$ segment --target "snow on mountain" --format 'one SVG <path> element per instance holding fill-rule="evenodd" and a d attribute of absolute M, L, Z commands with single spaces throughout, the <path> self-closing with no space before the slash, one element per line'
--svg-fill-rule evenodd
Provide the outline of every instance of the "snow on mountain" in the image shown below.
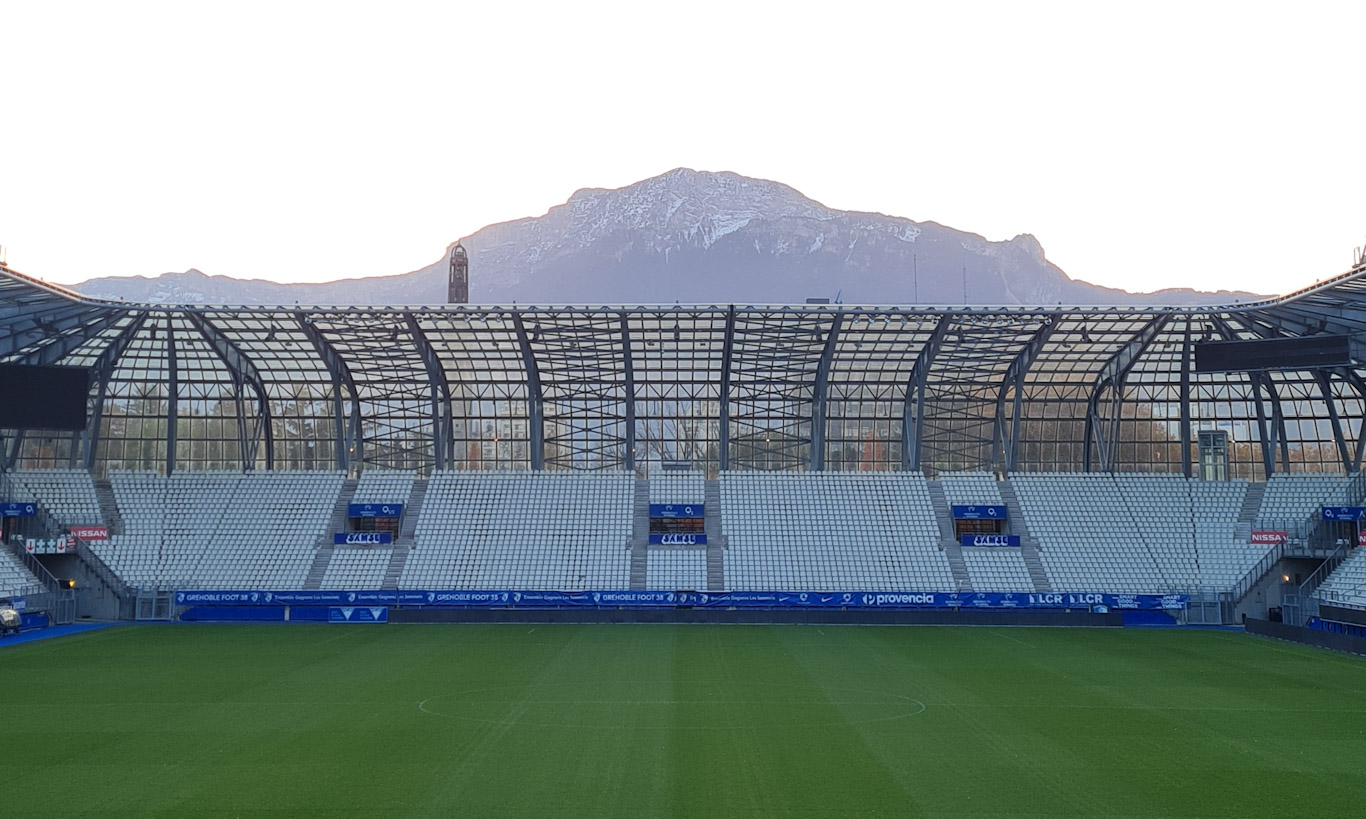
<path fill-rule="evenodd" d="M 491 225 L 461 240 L 470 254 L 471 301 L 490 304 L 737 303 L 801 303 L 808 297 L 841 298 L 846 303 L 1000 304 L 1156 304 L 1225 303 L 1252 295 L 1177 290 L 1132 294 L 1071 279 L 1046 259 L 1042 245 L 1028 234 L 1000 243 L 934 223 L 828 208 L 785 185 L 728 173 L 701 172 L 680 168 L 620 189 L 582 189 L 542 216 Z M 196 270 L 150 278 L 116 277 L 93 279 L 75 287 L 92 295 L 158 303 L 265 304 L 384 304 L 439 303 L 445 300 L 446 257 L 408 274 L 309 284 L 286 284 L 206 275 Z"/>

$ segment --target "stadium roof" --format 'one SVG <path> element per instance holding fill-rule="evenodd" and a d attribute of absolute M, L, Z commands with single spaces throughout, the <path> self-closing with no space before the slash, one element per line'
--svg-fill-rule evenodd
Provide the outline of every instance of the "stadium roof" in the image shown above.
<path fill-rule="evenodd" d="M 771 305 L 501 306 L 193 306 L 124 303 L 95 299 L 0 266 L 0 361 L 87 367 L 93 373 L 89 427 L 83 434 L 9 433 L 5 463 L 166 470 L 193 468 L 651 468 L 666 460 L 688 460 L 710 469 L 1136 470 L 1192 473 L 1196 432 L 1222 428 L 1229 436 L 1232 473 L 1261 478 L 1277 470 L 1356 471 L 1366 446 L 1362 421 L 1366 390 L 1361 364 L 1311 370 L 1196 374 L 1193 346 L 1204 341 L 1348 334 L 1354 343 L 1366 333 L 1366 263 L 1351 271 L 1287 296 L 1250 303 L 1192 307 Z"/>

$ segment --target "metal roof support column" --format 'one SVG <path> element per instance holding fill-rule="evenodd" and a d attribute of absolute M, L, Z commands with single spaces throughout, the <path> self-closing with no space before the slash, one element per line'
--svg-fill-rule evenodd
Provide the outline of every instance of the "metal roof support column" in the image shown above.
<path fill-rule="evenodd" d="M 1352 471 L 1360 471 L 1362 467 L 1363 455 L 1366 455 L 1366 419 L 1362 420 L 1355 444 L 1353 466 Z"/>
<path fill-rule="evenodd" d="M 1256 374 L 1249 372 L 1246 376 L 1253 393 L 1259 433 L 1259 442 L 1262 453 L 1264 475 L 1267 479 L 1274 473 L 1275 461 L 1274 452 L 1275 448 L 1274 433 L 1269 430 L 1268 421 L 1262 395 L 1261 380 Z"/>
<path fill-rule="evenodd" d="M 1090 392 L 1084 434 L 1083 464 L 1086 471 L 1092 471 L 1091 447 L 1094 440 L 1101 458 L 1102 471 L 1113 471 L 1119 427 L 1119 415 L 1122 408 L 1124 382 L 1142 355 L 1154 341 L 1170 319 L 1172 314 L 1164 313 L 1156 316 L 1143 327 L 1128 344 L 1116 351 L 1099 372 Z M 1099 416 L 1100 397 L 1107 387 L 1112 388 L 1111 405 L 1111 416 L 1108 420 L 1108 430 L 1102 430 L 1101 425 L 1107 422 Z"/>
<path fill-rule="evenodd" d="M 1005 454 L 1005 473 L 1014 472 L 1017 468 L 1023 397 L 1024 374 L 1022 372 L 1014 388 L 1014 395 L 1010 428 L 1010 445 Z"/>
<path fill-rule="evenodd" d="M 1192 475 L 1191 440 L 1191 407 L 1190 368 L 1193 355 L 1190 330 L 1191 322 L 1188 316 L 1183 337 L 1179 405 L 1179 424 L 1180 448 L 1183 475 L 1189 479 Z"/>
<path fill-rule="evenodd" d="M 89 425 L 83 437 L 82 463 L 85 469 L 90 470 L 94 468 L 101 432 L 103 410 L 108 394 L 108 386 L 118 362 L 144 324 L 148 314 L 144 312 L 136 314 L 132 321 L 106 346 L 91 369 L 98 386 L 94 408 L 91 414 Z"/>
<path fill-rule="evenodd" d="M 1274 432 L 1277 437 L 1278 446 L 1281 458 L 1282 470 L 1288 473 L 1290 468 L 1288 440 L 1289 436 L 1286 429 L 1283 405 L 1274 389 L 1275 385 L 1274 380 L 1267 378 L 1268 389 L 1271 394 L 1273 409 L 1273 420 Z"/>
<path fill-rule="evenodd" d="M 257 460 L 258 447 L 264 446 L 266 470 L 274 469 L 274 446 L 270 407 L 264 381 L 256 367 L 234 342 L 226 337 L 214 326 L 197 313 L 187 313 L 186 316 L 197 329 L 233 376 L 238 420 L 241 464 L 244 470 L 253 469 Z M 245 409 L 245 388 L 249 384 L 256 397 L 257 414 L 253 430 L 249 428 Z"/>
<path fill-rule="evenodd" d="M 247 427 L 245 394 L 245 385 L 241 377 L 234 373 L 233 377 L 234 393 L 233 398 L 236 415 L 239 440 L 239 457 L 243 471 L 254 471 L 255 459 L 249 444 L 250 434 Z"/>
<path fill-rule="evenodd" d="M 954 314 L 949 313 L 943 316 L 921 350 L 909 376 L 903 405 L 902 448 L 902 471 L 919 471 L 921 467 L 925 391 L 927 387 L 929 371 L 955 318 Z"/>
<path fill-rule="evenodd" d="M 829 374 L 843 319 L 843 312 L 836 312 L 816 371 L 813 391 L 809 471 L 823 471 L 825 467 L 825 453 L 827 433 L 828 386 Z"/>
<path fill-rule="evenodd" d="M 525 327 L 520 314 L 513 313 L 512 318 L 527 377 L 527 394 L 530 458 L 530 465 L 533 470 L 543 470 L 545 458 L 543 393 L 539 377 L 539 369 L 529 342 Z"/>
<path fill-rule="evenodd" d="M 1092 451 L 1093 443 L 1102 447 L 1102 442 L 1095 441 L 1100 422 L 1098 410 L 1100 392 L 1094 391 L 1089 395 L 1083 428 L 1083 444 L 1082 461 L 1083 471 L 1090 472 L 1092 467 Z"/>
<path fill-rule="evenodd" d="M 1274 381 L 1265 373 L 1256 373 L 1248 372 L 1248 378 L 1254 384 L 1259 404 L 1261 400 L 1261 391 L 1264 387 L 1273 410 L 1269 420 L 1269 433 L 1265 436 L 1264 458 L 1268 458 L 1273 469 L 1277 452 L 1279 451 L 1282 471 L 1289 472 L 1288 436 L 1286 432 L 1284 414 Z M 1266 474 L 1270 476 L 1273 470 L 1268 470 Z"/>
<path fill-rule="evenodd" d="M 295 318 L 300 328 L 313 345 L 324 365 L 332 377 L 333 386 L 337 465 L 339 471 L 350 472 L 352 464 L 359 465 L 363 463 L 363 438 L 361 428 L 362 423 L 359 391 L 346 363 L 315 326 L 312 316 L 296 313 Z M 351 415 L 348 421 L 344 408 L 343 387 L 350 393 Z"/>
<path fill-rule="evenodd" d="M 1342 368 L 1337 372 L 1341 378 L 1351 384 L 1356 391 L 1363 410 L 1366 410 L 1366 384 L 1353 368 Z M 1360 471 L 1364 455 L 1366 455 L 1366 419 L 1361 419 L 1355 444 L 1352 471 Z"/>
<path fill-rule="evenodd" d="M 1355 458 L 1347 447 L 1347 440 L 1340 417 L 1337 413 L 1337 401 L 1333 396 L 1332 383 L 1324 371 L 1318 370 L 1313 374 L 1324 400 L 1324 404 L 1328 411 L 1328 419 L 1333 431 L 1333 440 L 1337 445 L 1337 452 L 1343 461 L 1343 469 L 1352 472 L 1352 464 L 1361 462 L 1361 445 Z M 1281 465 L 1290 472 L 1290 441 L 1285 433 L 1285 418 L 1280 406 L 1280 399 L 1276 395 L 1276 382 L 1265 373 L 1259 374 L 1276 402 L 1276 425 L 1280 435 Z M 1279 339 L 1285 335 L 1280 329 L 1267 327 L 1239 314 L 1235 321 L 1264 339 Z M 1316 328 L 1298 327 L 1300 334 L 1312 334 L 1325 327 L 1321 325 Z M 1225 337 L 1235 337 L 1229 329 L 1223 327 Z"/>
<path fill-rule="evenodd" d="M 1318 384 L 1329 415 L 1330 424 L 1338 451 L 1346 473 L 1350 473 L 1352 469 L 1352 456 L 1348 448 L 1339 416 L 1336 406 L 1336 401 L 1332 388 L 1330 377 L 1320 370 L 1315 372 L 1315 377 Z"/>
<path fill-rule="evenodd" d="M 403 318 L 426 370 L 430 384 L 431 420 L 432 427 L 434 470 L 448 469 L 453 466 L 454 452 L 452 407 L 449 386 L 438 356 L 429 339 L 412 313 L 404 312 Z"/>
<path fill-rule="evenodd" d="M 635 387 L 631 344 L 629 327 L 625 313 L 620 313 L 620 325 L 622 340 L 624 383 L 624 445 L 625 449 L 624 466 L 626 470 L 635 471 L 636 432 L 635 425 Z"/>
<path fill-rule="evenodd" d="M 1276 382 L 1265 372 L 1249 372 L 1245 375 L 1253 388 L 1262 443 L 1265 474 L 1269 478 L 1274 472 L 1276 451 L 1280 451 L 1283 472 L 1289 472 L 1289 451 L 1283 410 L 1276 388 Z M 1228 322 L 1235 319 L 1246 329 L 1262 337 L 1274 337 L 1278 335 L 1248 321 L 1243 315 L 1231 314 L 1227 319 L 1212 313 L 1209 318 L 1225 340 L 1236 340 L 1240 338 Z M 1266 415 L 1261 393 L 1264 387 L 1272 406 L 1270 424 L 1265 423 Z"/>
<path fill-rule="evenodd" d="M 9 439 L 8 445 L 3 454 L 5 469 L 13 469 L 18 462 L 24 436 L 24 430 L 20 429 Z"/>
<path fill-rule="evenodd" d="M 176 464 L 176 453 L 178 438 L 178 358 L 176 350 L 174 330 L 168 315 L 165 327 L 166 349 L 166 358 L 168 377 L 167 418 L 168 425 L 167 436 L 167 447 L 165 465 L 165 473 L 168 477 L 173 474 Z"/>
<path fill-rule="evenodd" d="M 1016 356 L 1004 375 L 997 395 L 997 408 L 993 434 L 993 459 L 1008 472 L 1016 468 L 1024 378 L 1053 333 L 1056 323 L 1052 316 L 1045 316 L 1039 327 Z M 1014 393 L 1012 417 L 1007 430 L 1005 410 L 1007 392 L 1013 389 Z"/>
<path fill-rule="evenodd" d="M 732 362 L 734 343 L 735 319 L 735 306 L 731 305 L 727 311 L 725 324 L 720 379 L 718 446 L 719 470 L 724 471 L 730 468 L 729 458 L 730 450 L 730 397 L 732 373 Z"/>
<path fill-rule="evenodd" d="M 1102 471 L 1112 473 L 1116 471 L 1120 446 L 1120 440 L 1122 433 L 1122 414 L 1125 401 L 1125 383 L 1123 381 L 1113 389 L 1110 400 L 1111 409 L 1107 422 L 1109 429 L 1108 433 L 1109 449 L 1107 462 L 1102 465 Z"/>

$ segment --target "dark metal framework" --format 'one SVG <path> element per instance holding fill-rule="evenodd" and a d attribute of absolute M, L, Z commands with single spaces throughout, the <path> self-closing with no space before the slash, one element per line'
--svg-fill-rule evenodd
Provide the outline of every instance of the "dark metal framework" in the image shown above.
<path fill-rule="evenodd" d="M 89 428 L 80 433 L 3 429 L 6 464 L 122 469 L 418 469 L 633 469 L 647 475 L 666 461 L 687 460 L 704 469 L 887 471 L 891 470 L 1110 471 L 1193 472 L 1198 431 L 1215 427 L 1229 432 L 1231 476 L 1260 479 L 1279 471 L 1357 471 L 1366 452 L 1366 375 L 1359 366 L 1310 371 L 1201 374 L 1193 369 L 1194 347 L 1202 341 L 1348 333 L 1356 350 L 1366 338 L 1366 265 L 1286 297 L 1241 305 L 1171 307 L 612 306 L 236 307 L 133 304 L 92 299 L 0 266 L 0 361 L 87 367 L 92 372 Z"/>

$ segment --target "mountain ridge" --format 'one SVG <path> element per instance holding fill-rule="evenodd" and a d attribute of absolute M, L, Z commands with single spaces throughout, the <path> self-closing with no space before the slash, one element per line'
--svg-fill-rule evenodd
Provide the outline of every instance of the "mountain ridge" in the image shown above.
<path fill-rule="evenodd" d="M 932 221 L 919 222 L 879 213 L 831 209 L 782 183 L 719 172 L 678 169 L 618 189 L 582 188 L 544 214 L 491 224 L 459 240 L 470 253 L 470 302 L 485 304 L 782 304 L 820 297 L 865 304 L 1144 305 L 1224 304 L 1262 297 L 1245 292 L 1203 292 L 1181 287 L 1137 294 L 1072 278 L 1048 261 L 1041 241 L 1027 232 L 1000 243 Z M 395 305 L 444 303 L 447 260 L 452 241 L 441 259 L 411 272 L 310 283 L 284 283 L 206 274 L 196 269 L 159 275 L 94 278 L 72 286 L 87 295 L 163 304 Z"/>

